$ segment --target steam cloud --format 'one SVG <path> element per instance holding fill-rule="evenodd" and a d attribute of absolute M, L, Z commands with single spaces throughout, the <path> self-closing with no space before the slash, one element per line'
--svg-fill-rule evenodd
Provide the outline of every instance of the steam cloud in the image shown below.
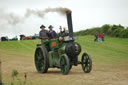
<path fill-rule="evenodd" d="M 62 15 L 67 14 L 65 13 L 71 12 L 71 10 L 67 8 L 64 8 L 60 7 L 58 8 L 47 8 L 44 10 L 37 10 L 27 9 L 26 12 L 23 17 L 17 15 L 13 13 L 9 13 L 2 9 L 0 9 L 1 13 L 0 14 L 0 24 L 8 24 L 15 25 L 19 23 L 21 23 L 30 16 L 33 15 L 35 15 L 41 18 L 44 18 L 45 14 L 49 13 L 50 12 L 56 12 Z"/>
<path fill-rule="evenodd" d="M 27 11 L 25 15 L 27 17 L 31 15 L 32 14 L 37 15 L 39 17 L 43 18 L 45 15 L 46 14 L 50 12 L 56 12 L 63 15 L 67 13 L 67 12 L 71 12 L 71 10 L 67 8 L 63 8 L 62 7 L 58 8 L 46 8 L 46 9 L 42 11 L 43 10 L 35 10 L 27 9 Z"/>
<path fill-rule="evenodd" d="M 22 22 L 22 18 L 19 16 L 17 16 L 17 15 L 13 13 L 9 13 L 4 10 L 5 9 L 0 9 L 1 13 L 0 14 L 0 25 L 3 24 L 1 25 L 6 24 L 10 24 L 14 25 L 18 23 Z"/>

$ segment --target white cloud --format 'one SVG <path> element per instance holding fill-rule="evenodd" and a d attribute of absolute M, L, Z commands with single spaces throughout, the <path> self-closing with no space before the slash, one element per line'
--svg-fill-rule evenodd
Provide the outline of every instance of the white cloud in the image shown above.
<path fill-rule="evenodd" d="M 46 8 L 51 7 L 55 8 L 56 7 L 66 7 L 72 10 L 73 11 L 72 16 L 74 31 L 77 31 L 92 27 L 104 25 L 102 24 L 121 24 L 125 26 L 128 26 L 127 21 L 128 23 L 128 16 L 127 18 L 128 12 L 128 4 L 127 6 L 128 0 L 0 0 L 0 8 L 4 8 L 5 9 L 9 12 L 12 12 L 19 16 L 23 17 L 25 13 L 27 8 L 37 10 L 35 9 L 43 10 Z M 50 13 L 46 15 L 44 19 L 40 19 L 39 17 L 33 15 L 29 18 L 24 21 L 24 23 L 21 23 L 14 26 L 7 26 L 0 25 L 0 36 L 6 35 L 11 36 L 17 35 L 21 33 L 23 33 L 27 35 L 33 35 L 34 33 L 38 33 L 40 25 L 43 24 L 45 24 L 48 28 L 48 25 L 52 24 L 53 25 L 55 30 L 58 31 L 58 28 L 60 25 L 65 26 L 67 25 L 66 18 L 63 17 L 55 13 Z"/>

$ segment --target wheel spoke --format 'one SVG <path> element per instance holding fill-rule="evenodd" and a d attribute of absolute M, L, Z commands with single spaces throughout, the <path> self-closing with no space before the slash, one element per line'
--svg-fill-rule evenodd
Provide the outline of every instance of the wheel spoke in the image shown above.
<path fill-rule="evenodd" d="M 85 71 L 85 66 L 87 65 L 83 64 L 83 68 Z"/>
<path fill-rule="evenodd" d="M 37 47 L 35 53 L 35 65 L 38 72 L 42 73 L 46 73 L 48 69 L 48 60 L 47 49 L 43 46 L 39 46 L 41 47 Z"/>
<path fill-rule="evenodd" d="M 65 65 L 65 61 L 63 57 L 62 60 L 61 65 L 64 66 Z"/>
<path fill-rule="evenodd" d="M 41 49 L 38 49 L 36 53 L 35 62 L 36 66 L 38 71 L 41 71 L 43 68 L 43 64 L 44 64 L 43 60 L 45 60 L 43 58 Z"/>
<path fill-rule="evenodd" d="M 91 65 L 92 62 L 90 56 L 86 53 L 84 53 L 82 57 L 82 58 L 81 62 L 82 60 L 82 65 L 83 71 L 88 73 L 89 72 L 91 71 L 92 63 Z"/>
<path fill-rule="evenodd" d="M 86 71 L 88 71 L 88 65 L 86 68 Z"/>
<path fill-rule="evenodd" d="M 63 67 L 65 68 L 64 70 L 65 72 L 67 70 L 67 66 Z"/>

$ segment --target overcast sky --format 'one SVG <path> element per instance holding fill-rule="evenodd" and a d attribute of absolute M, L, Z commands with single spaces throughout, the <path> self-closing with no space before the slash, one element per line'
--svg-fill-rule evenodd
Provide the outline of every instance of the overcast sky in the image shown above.
<path fill-rule="evenodd" d="M 44 24 L 47 28 L 51 23 L 54 27 L 54 31 L 59 31 L 59 26 L 67 27 L 67 24 L 66 17 L 61 15 L 57 13 L 52 13 L 52 12 L 45 15 L 45 17 L 43 18 L 37 17 L 39 16 L 32 15 L 28 18 L 24 19 L 22 22 L 15 24 L 11 24 L 7 23 L 8 17 L 4 17 L 7 15 L 12 14 L 16 16 L 17 16 L 17 18 L 16 20 L 23 17 L 25 14 L 27 9 L 38 10 L 44 10 L 49 7 L 51 8 L 60 7 L 65 7 L 70 9 L 71 10 L 72 10 L 73 30 L 76 31 L 82 30 L 93 27 L 101 26 L 104 24 L 120 24 L 127 27 L 128 25 L 128 0 L 0 0 L 0 37 L 2 36 L 6 36 L 13 37 L 16 35 L 24 34 L 27 35 L 32 35 L 39 32 L 40 30 L 40 25 Z"/>

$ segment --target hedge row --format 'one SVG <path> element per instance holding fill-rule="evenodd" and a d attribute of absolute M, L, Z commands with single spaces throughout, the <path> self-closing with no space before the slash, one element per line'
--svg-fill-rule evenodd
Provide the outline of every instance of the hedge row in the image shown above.
<path fill-rule="evenodd" d="M 120 25 L 112 25 L 106 24 L 100 27 L 96 27 L 89 29 L 79 31 L 74 33 L 76 36 L 83 35 L 95 35 L 96 33 L 100 34 L 98 33 L 106 33 L 104 34 L 112 37 L 115 37 L 128 38 L 128 26 L 126 29 L 124 26 Z"/>

